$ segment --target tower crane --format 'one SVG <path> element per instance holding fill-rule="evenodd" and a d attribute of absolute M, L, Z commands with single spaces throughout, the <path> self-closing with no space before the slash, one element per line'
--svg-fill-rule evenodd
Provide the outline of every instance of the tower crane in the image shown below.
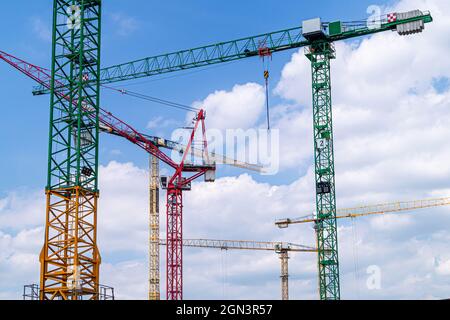
<path fill-rule="evenodd" d="M 150 154 L 149 165 L 150 178 L 149 185 L 149 231 L 150 229 L 149 238 L 149 300 L 160 300 L 160 273 L 159 269 L 160 265 L 160 248 L 159 241 L 160 237 L 159 210 L 159 190 L 160 192 L 159 181 L 160 177 L 159 170 L 159 159 Z M 263 168 L 255 164 L 250 164 L 232 159 L 215 153 L 209 153 L 209 157 L 217 164 L 223 164 L 258 172 L 263 172 Z M 177 151 L 181 153 L 186 153 L 186 146 L 179 143 L 164 139 L 155 137 L 147 137 L 151 140 L 159 147 Z M 191 147 L 193 156 L 201 156 L 202 151 L 195 147 Z"/>
<path fill-rule="evenodd" d="M 304 47 L 306 56 L 311 62 L 312 76 L 314 145 L 316 196 L 316 210 L 323 226 L 318 233 L 318 260 L 320 292 L 321 300 L 336 300 L 340 298 L 339 268 L 337 234 L 335 190 L 334 147 L 333 138 L 330 63 L 336 57 L 334 42 L 361 37 L 383 32 L 396 31 L 400 36 L 423 32 L 425 24 L 433 21 L 430 13 L 417 10 L 406 12 L 394 12 L 369 21 L 346 22 L 336 21 L 330 23 L 322 22 L 320 18 L 304 21 L 302 26 L 210 45 L 146 58 L 105 68 L 100 71 L 99 82 L 103 84 L 152 76 L 202 67 L 259 56 L 260 43 L 264 43 L 267 49 L 271 54 L 282 51 Z M 46 87 L 34 88 L 34 94 L 47 93 Z M 55 90 L 60 90 L 56 85 Z"/>
<path fill-rule="evenodd" d="M 201 110 L 195 120 L 195 124 L 188 144 L 182 151 L 183 156 L 180 164 L 175 173 L 171 178 L 165 177 L 161 177 L 161 184 L 163 189 L 167 190 L 167 198 L 166 255 L 167 259 L 166 266 L 167 290 L 166 292 L 167 300 L 182 300 L 183 271 L 182 266 L 182 211 L 183 207 L 182 202 L 182 192 L 191 190 L 191 182 L 204 174 L 206 183 L 215 181 L 215 164 L 213 169 L 208 169 L 208 163 L 210 163 L 208 148 L 207 144 L 203 110 Z M 151 223 L 150 246 L 150 290 L 149 295 L 150 299 L 156 299 L 160 296 L 158 291 L 159 283 L 159 266 L 154 266 L 158 261 L 159 249 L 155 248 L 157 236 L 159 239 L 159 219 L 155 217 L 159 214 L 157 202 L 159 198 L 159 189 L 155 180 L 158 175 L 157 159 L 152 159 L 151 169 L 152 175 L 150 186 L 150 219 Z M 187 157 L 192 148 L 194 155 L 196 152 L 193 146 L 196 131 L 201 124 L 203 137 L 201 154 L 203 155 L 202 159 L 206 159 L 206 165 L 189 165 L 186 162 Z M 187 179 L 182 177 L 183 170 L 190 167 L 206 167 L 205 171 L 194 175 Z M 225 164 L 236 165 L 236 161 L 229 161 L 224 157 L 220 157 Z M 253 170 L 255 166 L 249 166 L 247 167 Z M 242 162 L 237 165 L 242 168 Z"/>
<path fill-rule="evenodd" d="M 281 281 L 281 286 L 282 300 L 289 300 L 289 284 L 288 286 L 289 277 L 288 268 L 289 252 L 318 252 L 317 248 L 302 245 L 280 242 L 268 242 L 254 241 L 232 240 L 190 239 L 183 239 L 183 247 L 204 248 L 208 248 L 224 250 L 241 250 L 264 251 L 271 251 L 278 254 L 281 262 L 281 273 L 280 277 Z M 160 240 L 160 245 L 166 246 L 166 242 L 164 240 Z"/>
<path fill-rule="evenodd" d="M 450 205 L 450 197 L 444 197 L 440 198 L 435 198 L 407 201 L 399 201 L 381 204 L 370 205 L 351 208 L 336 209 L 336 219 L 352 219 L 376 215 L 392 214 L 404 212 L 414 212 L 423 209 L 441 207 Z M 323 226 L 323 219 L 319 219 L 316 213 L 302 217 L 296 218 L 287 218 L 276 221 L 275 225 L 281 229 L 287 228 L 291 225 L 314 223 L 314 228 L 316 236 L 316 241 L 318 238 L 318 232 Z"/>
<path fill-rule="evenodd" d="M 150 173 L 149 190 L 149 291 L 148 300 L 160 300 L 160 248 L 159 244 L 160 238 L 160 230 L 159 199 L 159 162 L 157 158 L 151 155 L 150 154 L 149 161 Z"/>

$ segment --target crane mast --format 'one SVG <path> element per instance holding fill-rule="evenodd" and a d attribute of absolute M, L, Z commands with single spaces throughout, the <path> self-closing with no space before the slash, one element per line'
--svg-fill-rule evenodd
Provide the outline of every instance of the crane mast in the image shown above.
<path fill-rule="evenodd" d="M 97 201 L 99 196 L 98 183 L 98 155 L 100 76 L 101 1 L 75 0 L 70 8 L 64 0 L 55 0 L 53 10 L 53 27 L 50 120 L 48 174 L 46 208 L 45 242 L 40 257 L 41 266 L 40 293 L 40 300 L 69 300 L 88 299 L 97 300 L 99 293 L 99 269 L 101 258 L 96 244 L 97 232 Z M 65 83 L 64 90 L 70 97 L 69 101 L 60 98 L 55 91 L 55 83 Z M 72 19 L 77 14 L 77 20 Z M 72 100 L 78 103 L 72 105 Z"/>
<path fill-rule="evenodd" d="M 279 256 L 281 263 L 281 277 L 280 275 L 281 281 L 281 290 L 282 300 L 289 300 L 289 274 L 288 269 L 289 251 L 287 250 L 281 250 L 279 254 Z"/>
<path fill-rule="evenodd" d="M 159 160 L 151 154 L 149 158 L 150 165 L 149 204 L 149 215 L 150 213 L 149 226 L 149 260 L 149 300 L 160 300 L 160 251 L 159 242 L 160 238 L 159 209 Z"/>
<path fill-rule="evenodd" d="M 335 58 L 334 43 L 324 41 L 320 38 L 312 42 L 311 46 L 307 48 L 306 55 L 311 62 L 312 78 L 313 116 L 316 194 L 316 209 L 320 220 L 317 224 L 317 237 L 318 251 L 319 291 L 321 300 L 340 300 L 338 245 L 336 214 L 335 179 L 333 137 L 332 112 L 330 67 L 330 61 Z M 311 35 L 311 39 L 316 38 Z"/>
<path fill-rule="evenodd" d="M 167 289 L 166 294 L 167 300 L 183 300 L 183 294 L 183 218 L 183 191 L 187 191 L 191 190 L 191 182 L 200 177 L 205 175 L 205 182 L 213 182 L 215 179 L 215 164 L 209 164 L 206 134 L 205 119 L 205 114 L 204 110 L 200 110 L 196 116 L 190 138 L 182 159 L 173 176 L 166 181 L 165 188 L 167 190 L 166 215 L 167 220 L 166 231 L 167 244 L 166 247 L 166 255 L 167 259 L 166 266 Z M 193 144 L 196 133 L 201 126 L 203 151 L 202 165 L 187 165 L 185 162 Z M 182 174 L 185 170 L 189 170 L 191 167 L 196 173 L 192 176 L 188 178 L 184 178 Z"/>

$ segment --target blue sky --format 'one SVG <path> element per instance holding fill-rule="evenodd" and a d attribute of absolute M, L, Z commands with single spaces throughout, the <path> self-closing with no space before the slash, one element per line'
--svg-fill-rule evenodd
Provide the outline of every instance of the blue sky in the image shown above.
<path fill-rule="evenodd" d="M 364 39 L 337 44 L 337 58 L 332 65 L 338 208 L 391 201 L 449 196 L 450 162 L 450 85 L 450 42 L 441 36 L 450 32 L 450 5 L 447 0 L 377 1 L 382 8 L 394 6 L 399 12 L 413 9 L 432 10 L 435 21 L 420 35 L 402 38 L 390 32 Z M 310 67 L 301 49 L 275 54 L 271 66 L 271 93 L 273 124 L 281 133 L 281 173 L 266 177 L 219 166 L 219 179 L 213 184 L 197 183 L 185 199 L 185 236 L 191 238 L 211 238 L 286 241 L 308 245 L 315 243 L 311 225 L 279 231 L 273 226 L 274 219 L 308 215 L 314 206 L 314 191 Z M 180 1 L 104 0 L 102 62 L 103 67 L 144 57 L 297 26 L 305 19 L 321 16 L 323 20 L 359 20 L 367 17 L 366 10 L 374 1 L 243 1 Z M 32 97 L 33 82 L 1 61 L 0 66 L 0 93 L 2 108 L 0 138 L 0 298 L 18 298 L 24 284 L 38 280 L 38 256 L 43 240 L 44 190 L 47 169 L 49 96 Z M 450 290 L 450 211 L 446 207 L 428 210 L 422 215 L 405 214 L 339 222 L 342 293 L 344 299 L 432 299 L 448 297 Z M 120 299 L 145 299 L 147 287 L 147 156 L 140 149 L 119 138 L 101 135 L 100 162 L 99 244 L 102 255 L 102 283 L 115 286 Z M 251 128 L 264 125 L 264 107 L 253 101 L 261 98 L 263 68 L 260 59 L 250 59 L 201 70 L 127 82 L 118 85 L 124 88 L 185 104 L 203 101 L 234 111 L 233 116 L 208 120 L 226 127 L 243 117 Z M 185 298 L 279 299 L 279 262 L 274 254 L 218 252 L 190 249 L 185 256 Z M 52 1 L 25 1 L 5 2 L 2 6 L 0 49 L 43 67 L 50 66 L 50 28 Z M 102 90 L 102 106 L 143 132 L 167 137 L 187 120 L 185 113 Z M 292 297 L 299 299 L 317 299 L 316 259 L 312 254 L 290 259 Z M 375 264 L 383 271 L 383 290 L 370 291 L 366 287 L 366 269 Z M 250 100 L 247 114 L 238 103 L 245 98 Z M 161 125 L 149 129 L 149 121 Z"/>

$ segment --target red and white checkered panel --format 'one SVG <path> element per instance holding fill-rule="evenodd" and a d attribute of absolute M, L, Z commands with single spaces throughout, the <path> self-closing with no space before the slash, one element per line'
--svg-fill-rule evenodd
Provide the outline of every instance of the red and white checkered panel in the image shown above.
<path fill-rule="evenodd" d="M 397 21 L 397 13 L 391 13 L 387 15 L 388 24 L 389 23 L 391 23 Z"/>
<path fill-rule="evenodd" d="M 84 82 L 85 82 L 89 81 L 89 75 L 87 74 L 83 74 L 83 77 L 82 78 Z"/>

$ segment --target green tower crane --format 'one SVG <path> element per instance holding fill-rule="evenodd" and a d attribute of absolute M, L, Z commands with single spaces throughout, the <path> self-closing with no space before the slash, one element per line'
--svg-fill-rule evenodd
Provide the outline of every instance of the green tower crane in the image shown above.
<path fill-rule="evenodd" d="M 318 218 L 316 223 L 318 247 L 319 251 L 318 258 L 320 298 L 324 300 L 340 300 L 339 268 L 336 211 L 332 113 L 330 62 L 335 56 L 334 42 L 390 31 L 397 31 L 400 36 L 423 32 L 425 24 L 433 21 L 431 13 L 418 10 L 401 13 L 391 13 L 370 21 L 342 22 L 325 23 L 318 19 L 304 21 L 302 27 L 298 27 L 180 51 L 150 57 L 105 68 L 100 72 L 100 84 L 106 84 L 175 72 L 243 59 L 260 56 L 262 49 L 260 44 L 264 44 L 264 52 L 274 53 L 291 49 L 305 47 L 307 58 L 311 61 L 312 77 L 315 168 L 316 192 L 316 207 Z M 36 95 L 48 93 L 46 87 L 36 87 L 33 92 Z M 53 90 L 65 89 L 69 80 L 56 86 Z"/>

